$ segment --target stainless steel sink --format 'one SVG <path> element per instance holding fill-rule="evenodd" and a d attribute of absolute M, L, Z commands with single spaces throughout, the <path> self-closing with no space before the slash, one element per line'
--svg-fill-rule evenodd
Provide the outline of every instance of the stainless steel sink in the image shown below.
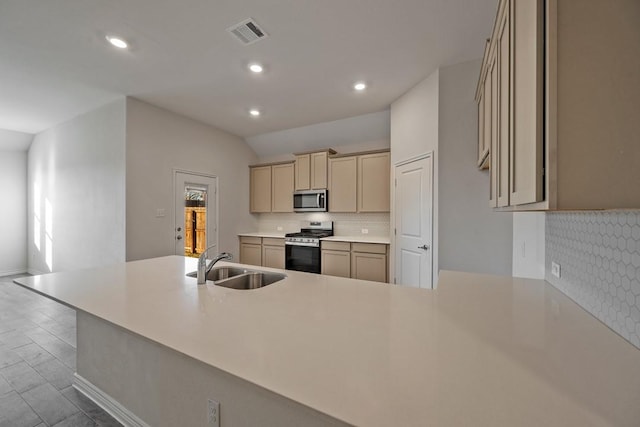
<path fill-rule="evenodd" d="M 214 267 L 208 274 L 206 279 L 214 282 L 214 285 L 235 289 L 247 290 L 260 288 L 281 280 L 285 278 L 285 274 L 271 272 L 252 270 L 248 270 L 241 267 Z M 188 277 L 197 277 L 197 272 L 186 273 Z"/>
<path fill-rule="evenodd" d="M 218 267 L 211 269 L 207 275 L 206 280 L 214 281 L 214 282 L 243 274 L 249 272 L 249 270 L 243 268 L 235 267 L 228 267 Z M 197 277 L 197 271 L 187 273 L 187 277 Z"/>

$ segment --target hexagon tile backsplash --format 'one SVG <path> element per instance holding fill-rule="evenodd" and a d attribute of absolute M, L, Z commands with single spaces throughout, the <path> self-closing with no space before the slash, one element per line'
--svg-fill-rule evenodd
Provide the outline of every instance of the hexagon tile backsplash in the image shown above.
<path fill-rule="evenodd" d="M 635 346 L 640 348 L 640 211 L 613 211 L 609 212 L 590 212 L 552 213 L 546 214 L 546 229 L 545 234 L 546 246 L 545 279 L 567 295 Z M 551 274 L 551 261 L 561 264 L 560 280 Z"/>

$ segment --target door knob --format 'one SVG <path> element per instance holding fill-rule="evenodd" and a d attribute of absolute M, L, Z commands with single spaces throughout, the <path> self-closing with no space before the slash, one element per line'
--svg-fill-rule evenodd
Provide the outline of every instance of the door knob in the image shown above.
<path fill-rule="evenodd" d="M 182 240 L 182 236 L 181 235 L 177 235 L 176 238 L 178 240 Z"/>
<path fill-rule="evenodd" d="M 426 245 L 419 246 L 418 249 L 429 250 L 430 248 L 429 246 L 425 244 Z"/>

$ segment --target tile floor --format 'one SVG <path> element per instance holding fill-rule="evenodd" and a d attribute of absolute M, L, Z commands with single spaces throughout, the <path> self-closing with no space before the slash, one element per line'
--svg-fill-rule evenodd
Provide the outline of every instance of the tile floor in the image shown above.
<path fill-rule="evenodd" d="M 76 361 L 76 311 L 12 283 L 13 279 L 20 276 L 0 276 L 0 427 L 45 427 L 122 426 L 117 421 L 90 400 L 73 388 L 72 384 Z"/>

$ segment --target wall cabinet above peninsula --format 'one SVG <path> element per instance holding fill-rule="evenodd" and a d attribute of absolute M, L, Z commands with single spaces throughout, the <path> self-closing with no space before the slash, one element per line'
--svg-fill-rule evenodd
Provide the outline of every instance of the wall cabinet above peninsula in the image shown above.
<path fill-rule="evenodd" d="M 612 3 L 593 0 L 501 0 L 491 39 L 485 53 L 476 95 L 478 106 L 479 167 L 490 164 L 491 183 L 490 196 L 491 206 L 500 210 L 551 210 L 640 208 L 640 144 L 637 139 L 640 134 L 640 87 L 637 76 L 640 69 L 640 55 L 629 54 L 640 50 L 640 28 L 630 16 L 640 16 L 640 2 L 622 1 Z M 481 161 L 485 147 L 489 147 L 489 161 Z"/>

